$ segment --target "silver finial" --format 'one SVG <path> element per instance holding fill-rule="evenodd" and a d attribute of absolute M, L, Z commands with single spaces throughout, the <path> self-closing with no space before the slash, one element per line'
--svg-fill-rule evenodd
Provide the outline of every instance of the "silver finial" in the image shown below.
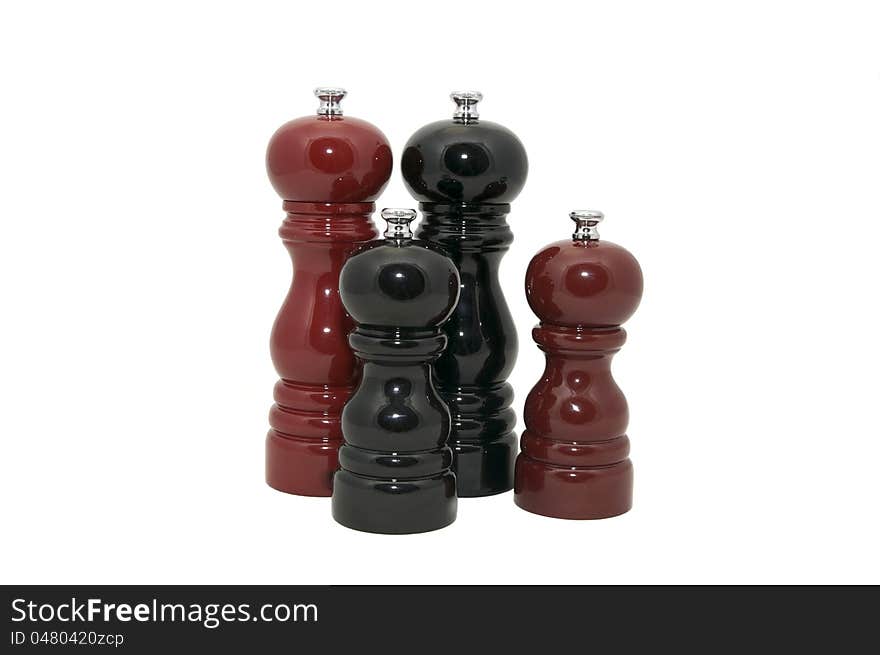
<path fill-rule="evenodd" d="M 590 241 L 599 240 L 599 234 L 596 226 L 605 218 L 602 212 L 594 210 L 576 210 L 569 213 L 569 217 L 577 223 L 577 228 L 571 237 L 576 241 Z"/>
<path fill-rule="evenodd" d="M 334 87 L 319 87 L 314 90 L 315 96 L 319 98 L 320 104 L 317 110 L 317 115 L 322 116 L 341 116 L 343 113 L 340 104 L 342 100 L 346 95 L 345 89 Z"/>
<path fill-rule="evenodd" d="M 381 210 L 381 217 L 387 222 L 387 226 L 383 236 L 388 239 L 400 240 L 411 239 L 413 235 L 409 224 L 416 218 L 417 214 L 415 210 L 404 208 L 385 208 Z"/>
<path fill-rule="evenodd" d="M 463 92 L 454 92 L 450 94 L 451 99 L 455 101 L 456 105 L 456 109 L 454 113 L 454 119 L 464 123 L 473 122 L 477 122 L 479 118 L 479 114 L 477 108 L 477 103 L 483 99 L 482 93 L 474 91 L 465 91 Z"/>

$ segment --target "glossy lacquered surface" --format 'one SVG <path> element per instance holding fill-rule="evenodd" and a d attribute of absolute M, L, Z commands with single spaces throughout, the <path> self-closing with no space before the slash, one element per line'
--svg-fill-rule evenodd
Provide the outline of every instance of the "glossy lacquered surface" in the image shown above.
<path fill-rule="evenodd" d="M 528 172 L 528 160 L 522 143 L 510 130 L 498 124 L 482 120 L 470 123 L 448 120 L 429 124 L 417 131 L 407 142 L 401 160 L 403 177 L 412 195 L 421 202 L 509 203 L 519 194 L 525 183 Z"/>
<path fill-rule="evenodd" d="M 434 365 L 441 395 L 452 411 L 453 429 L 450 441 L 454 454 L 459 496 L 466 497 L 489 495 L 510 490 L 513 485 L 513 465 L 516 452 L 515 414 L 512 408 L 513 390 L 506 380 L 513 368 L 517 351 L 516 331 L 499 282 L 498 266 L 513 237 L 505 218 L 510 205 L 469 206 L 423 203 L 424 218 L 418 232 L 419 236 L 444 248 L 455 263 L 461 278 L 461 295 L 455 311 L 443 329 L 450 343 Z"/>
<path fill-rule="evenodd" d="M 346 259 L 360 245 L 376 236 L 376 231 L 369 217 L 374 208 L 372 203 L 344 204 L 286 202 L 287 214 L 279 233 L 293 260 L 294 272 L 292 284 L 272 329 L 270 347 L 273 362 L 281 379 L 276 383 L 266 446 L 266 478 L 269 485 L 283 492 L 313 496 L 331 496 L 332 476 L 338 465 L 338 449 L 342 442 L 341 412 L 357 381 L 359 373 L 356 360 L 348 344 L 348 335 L 354 325 L 343 308 L 338 289 L 339 274 Z"/>
<path fill-rule="evenodd" d="M 521 192 L 528 174 L 528 160 L 522 143 L 511 131 L 501 125 L 480 119 L 476 121 L 449 120 L 432 123 L 417 131 L 407 142 L 401 162 L 403 178 L 412 195 L 420 201 L 424 217 L 417 236 L 442 247 L 454 261 L 461 275 L 461 297 L 453 315 L 443 328 L 450 344 L 434 366 L 439 388 L 453 415 L 453 429 L 450 441 L 454 453 L 459 497 L 484 496 L 512 489 L 516 438 L 514 434 L 513 388 L 506 381 L 513 367 L 517 350 L 516 332 L 498 278 L 498 264 L 514 238 L 505 218 L 511 207 L 508 203 Z"/>
<path fill-rule="evenodd" d="M 569 239 L 550 244 L 533 258 L 527 270 L 526 283 L 526 297 L 531 308 L 542 321 L 564 326 L 604 327 L 620 325 L 630 318 L 639 305 L 643 290 L 643 279 L 639 264 L 629 251 L 611 242 L 602 240 L 577 242 Z"/>
<path fill-rule="evenodd" d="M 379 129 L 366 121 L 346 116 L 307 116 L 290 121 L 277 130 L 270 141 L 266 158 L 267 170 L 271 181 L 278 194 L 285 200 L 294 201 L 350 203 L 375 201 L 387 183 L 392 169 L 392 153 L 386 137 Z"/>
<path fill-rule="evenodd" d="M 363 365 L 362 380 L 341 414 L 344 443 L 339 453 L 340 470 L 335 474 L 332 507 L 334 519 L 348 527 L 362 531 L 392 534 L 422 532 L 442 528 L 455 520 L 457 504 L 455 478 L 451 470 L 452 453 L 447 444 L 450 428 L 450 414 L 433 385 L 431 364 L 447 343 L 439 328 L 454 308 L 459 292 L 459 276 L 452 262 L 440 252 L 414 240 L 399 241 L 388 239 L 367 244 L 344 265 L 340 281 L 341 299 L 358 326 L 350 337 L 350 344 Z"/>
<path fill-rule="evenodd" d="M 293 282 L 275 322 L 271 338 L 272 359 L 281 379 L 276 383 L 266 446 L 266 480 L 271 487 L 289 493 L 313 496 L 330 496 L 341 443 L 341 410 L 358 380 L 359 366 L 346 340 L 353 324 L 343 308 L 338 291 L 339 274 L 346 259 L 359 246 L 378 235 L 369 217 L 375 208 L 372 202 L 386 185 L 392 169 L 391 150 L 383 133 L 367 121 L 341 116 L 308 116 L 287 122 L 274 133 L 267 148 L 266 164 L 270 182 L 284 201 L 286 216 L 279 233 L 293 260 Z"/>
<path fill-rule="evenodd" d="M 526 428 L 521 439 L 521 452 L 516 461 L 515 503 L 526 510 L 548 516 L 572 519 L 599 519 L 628 512 L 632 504 L 633 467 L 629 459 L 630 442 L 626 433 L 629 415 L 626 399 L 611 375 L 611 359 L 626 341 L 626 332 L 619 326 L 633 314 L 641 300 L 643 282 L 640 266 L 628 251 L 608 241 L 560 241 L 545 248 L 533 258 L 526 273 L 526 293 L 530 305 L 542 322 L 533 330 L 533 338 L 546 355 L 545 373 L 526 398 L 524 413 Z"/>

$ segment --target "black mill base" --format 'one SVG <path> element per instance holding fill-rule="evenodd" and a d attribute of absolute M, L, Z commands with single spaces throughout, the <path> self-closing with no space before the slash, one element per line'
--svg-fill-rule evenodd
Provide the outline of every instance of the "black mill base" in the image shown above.
<path fill-rule="evenodd" d="M 426 532 L 446 527 L 456 519 L 457 504 L 454 475 L 449 472 L 437 477 L 394 481 L 371 479 L 340 469 L 335 475 L 332 503 L 332 515 L 337 522 L 349 528 L 366 532 L 388 534 L 405 534 Z"/>
<path fill-rule="evenodd" d="M 517 439 L 512 432 L 495 441 L 487 443 L 450 443 L 454 456 L 454 467 L 458 481 L 458 497 L 479 497 L 497 494 L 512 490 L 514 482 L 514 467 L 517 450 Z"/>

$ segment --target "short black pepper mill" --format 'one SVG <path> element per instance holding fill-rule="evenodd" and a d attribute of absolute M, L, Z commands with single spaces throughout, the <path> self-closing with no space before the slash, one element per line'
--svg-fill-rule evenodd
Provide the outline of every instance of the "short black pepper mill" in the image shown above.
<path fill-rule="evenodd" d="M 459 497 L 483 496 L 506 491 L 513 487 L 513 466 L 516 453 L 515 414 L 511 408 L 513 389 L 506 381 L 515 361 L 517 346 L 515 328 L 499 284 L 497 267 L 514 237 L 506 221 L 511 201 L 521 192 L 527 178 L 528 164 L 525 149 L 516 135 L 503 126 L 479 119 L 476 104 L 483 96 L 475 91 L 451 94 L 458 107 L 453 119 L 432 123 L 418 130 L 407 142 L 401 161 L 404 180 L 425 215 L 417 236 L 443 247 L 458 267 L 462 284 L 461 297 L 452 318 L 443 327 L 450 345 L 434 365 L 439 388 L 453 415 L 453 428 L 450 443 L 453 449 Z"/>
<path fill-rule="evenodd" d="M 412 238 L 410 224 L 417 212 L 409 209 L 384 209 L 381 216 L 388 224 L 384 239 L 367 243 L 343 265 L 340 280 L 340 299 L 357 325 L 348 340 L 357 358 L 363 362 L 362 380 L 342 412 L 343 444 L 339 452 L 340 470 L 335 473 L 332 502 L 333 519 L 355 530 L 391 534 L 423 532 L 441 528 L 455 521 L 457 504 L 455 475 L 451 472 L 452 452 L 447 443 L 450 431 L 450 412 L 433 385 L 431 363 L 443 350 L 448 340 L 439 328 L 450 316 L 459 297 L 460 277 L 452 261 L 437 247 Z"/>

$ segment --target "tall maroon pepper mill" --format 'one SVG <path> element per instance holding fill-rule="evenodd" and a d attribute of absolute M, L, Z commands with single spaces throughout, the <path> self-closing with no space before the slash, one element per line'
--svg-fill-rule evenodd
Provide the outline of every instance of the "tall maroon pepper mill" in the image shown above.
<path fill-rule="evenodd" d="M 321 87 L 314 92 L 321 102 L 316 115 L 291 120 L 276 131 L 267 147 L 266 166 L 271 183 L 282 199 L 286 217 L 278 231 L 293 260 L 294 272 L 292 285 L 273 326 L 270 350 L 280 380 L 276 383 L 266 446 L 266 483 L 283 492 L 312 496 L 330 496 L 342 438 L 340 412 L 356 385 L 358 370 L 347 340 L 353 323 L 341 304 L 338 285 L 341 268 L 354 249 L 378 235 L 370 218 L 375 208 L 374 201 L 388 182 L 392 169 L 392 153 L 384 133 L 368 122 L 343 115 L 340 105 L 345 90 Z"/>
<path fill-rule="evenodd" d="M 528 303 L 540 320 L 532 336 L 547 358 L 544 374 L 527 397 L 524 410 L 525 426 L 515 470 L 515 502 L 523 509 L 550 517 L 573 519 L 599 519 L 626 513 L 632 506 L 633 468 L 629 459 L 628 414 L 627 401 L 610 373 L 611 359 L 627 339 L 621 324 L 631 317 L 640 303 L 644 281 L 638 261 L 624 248 L 600 238 L 596 227 L 604 216 L 598 211 L 577 211 L 569 214 L 578 226 L 571 240 L 559 241 L 544 248 L 531 260 L 525 277 Z"/>

